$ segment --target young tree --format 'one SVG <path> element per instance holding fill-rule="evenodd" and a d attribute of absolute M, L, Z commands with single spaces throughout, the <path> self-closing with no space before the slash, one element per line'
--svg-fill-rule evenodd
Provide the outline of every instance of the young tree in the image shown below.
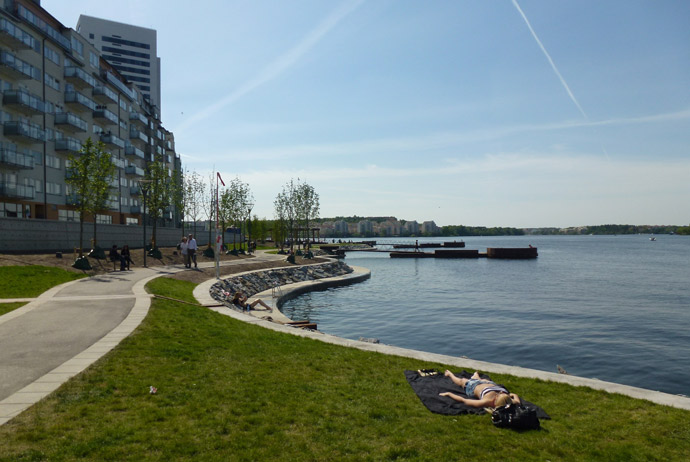
<path fill-rule="evenodd" d="M 85 214 L 89 213 L 93 215 L 94 221 L 94 245 L 96 233 L 96 213 L 104 208 L 109 195 L 110 184 L 115 175 L 116 167 L 112 160 L 111 154 L 105 150 L 105 145 L 101 142 L 94 143 L 89 136 L 77 156 L 70 154 L 69 159 L 69 176 L 65 179 L 74 197 L 74 204 L 80 215 L 79 258 L 83 257 L 83 226 Z"/>
<path fill-rule="evenodd" d="M 189 218 L 193 221 L 193 234 L 196 235 L 196 223 L 201 217 L 204 202 L 207 196 L 206 189 L 206 184 L 195 170 L 191 174 L 187 173 L 184 178 L 184 183 L 185 195 L 187 196 L 186 213 Z"/>
<path fill-rule="evenodd" d="M 224 192 L 220 199 L 220 205 L 221 215 L 225 217 L 227 223 L 240 228 L 245 218 L 248 214 L 249 204 L 253 203 L 253 196 L 248 184 L 241 181 L 239 177 L 235 177 L 229 184 L 228 188 Z M 235 242 L 233 238 L 233 250 L 235 250 Z"/>
<path fill-rule="evenodd" d="M 186 173 L 181 170 L 173 170 L 173 173 L 171 187 L 172 188 L 171 195 L 171 202 L 178 214 L 178 218 L 180 222 L 182 236 L 185 236 L 184 218 L 185 218 L 187 206 L 189 199 L 185 186 L 185 179 Z"/>
<path fill-rule="evenodd" d="M 275 213 L 276 219 L 278 223 L 278 232 L 281 236 L 281 248 L 285 237 L 289 238 L 290 245 L 290 249 L 293 250 L 295 238 L 295 224 L 297 220 L 296 209 L 295 204 L 296 200 L 296 187 L 292 178 L 290 182 L 285 184 L 283 188 L 274 201 Z"/>
<path fill-rule="evenodd" d="M 172 182 L 167 167 L 161 162 L 156 161 L 148 164 L 145 176 L 145 180 L 149 181 L 148 190 L 146 197 L 146 206 L 148 215 L 152 222 L 152 227 L 151 248 L 156 248 L 156 234 L 158 221 L 163 215 L 165 209 L 171 205 Z"/>
<path fill-rule="evenodd" d="M 299 222 L 303 225 L 306 232 L 307 240 L 307 246 L 309 243 L 309 236 L 311 224 L 313 220 L 318 219 L 319 211 L 319 195 L 317 194 L 312 186 L 305 182 L 298 184 L 296 191 L 296 199 L 297 215 Z"/>

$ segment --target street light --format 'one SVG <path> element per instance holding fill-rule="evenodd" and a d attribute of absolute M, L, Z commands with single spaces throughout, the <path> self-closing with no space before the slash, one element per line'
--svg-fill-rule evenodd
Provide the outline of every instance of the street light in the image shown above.
<path fill-rule="evenodd" d="M 146 198 L 149 191 L 150 185 L 153 180 L 147 179 L 138 180 L 139 186 L 142 192 L 143 198 L 142 220 L 143 222 L 143 267 L 147 267 L 146 256 L 147 258 L 146 241 L 146 219 L 145 215 L 146 211 Z"/>
<path fill-rule="evenodd" d="M 250 203 L 247 204 L 248 210 L 248 254 L 251 255 L 251 212 L 254 205 L 254 204 L 250 202 Z"/>

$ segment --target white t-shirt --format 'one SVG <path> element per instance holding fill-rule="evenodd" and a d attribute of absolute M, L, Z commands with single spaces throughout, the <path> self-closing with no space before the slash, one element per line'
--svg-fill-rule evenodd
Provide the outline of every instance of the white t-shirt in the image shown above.
<path fill-rule="evenodd" d="M 187 255 L 188 245 L 188 243 L 186 242 L 181 242 L 180 244 L 180 248 L 182 255 Z"/>

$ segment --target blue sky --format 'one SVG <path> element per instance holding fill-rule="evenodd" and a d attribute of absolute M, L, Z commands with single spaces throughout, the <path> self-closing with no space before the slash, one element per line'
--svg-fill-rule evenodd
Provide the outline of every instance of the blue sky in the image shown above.
<path fill-rule="evenodd" d="M 216 168 L 227 181 L 236 176 L 251 186 L 258 216 L 272 218 L 274 198 L 291 178 L 305 180 L 320 194 L 321 216 L 395 216 L 402 219 L 474 226 L 561 227 L 611 223 L 642 224 L 690 224 L 690 1 L 493 0 L 420 2 L 411 0 L 198 1 L 121 1 L 115 9 L 109 2 L 43 0 L 41 5 L 67 26 L 75 27 L 79 13 L 156 29 L 162 66 L 162 121 L 173 132 L 185 168 L 207 175 Z"/>

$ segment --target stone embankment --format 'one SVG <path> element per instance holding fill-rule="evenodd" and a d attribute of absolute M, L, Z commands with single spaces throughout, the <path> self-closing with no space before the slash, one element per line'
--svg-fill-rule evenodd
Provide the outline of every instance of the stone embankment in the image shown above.
<path fill-rule="evenodd" d="M 220 303 L 230 305 L 235 292 L 243 292 L 247 297 L 251 297 L 255 294 L 277 287 L 302 282 L 334 277 L 352 273 L 353 269 L 341 261 L 336 261 L 317 265 L 309 265 L 297 267 L 279 268 L 271 270 L 248 273 L 223 280 L 213 284 L 210 290 L 210 295 Z"/>

